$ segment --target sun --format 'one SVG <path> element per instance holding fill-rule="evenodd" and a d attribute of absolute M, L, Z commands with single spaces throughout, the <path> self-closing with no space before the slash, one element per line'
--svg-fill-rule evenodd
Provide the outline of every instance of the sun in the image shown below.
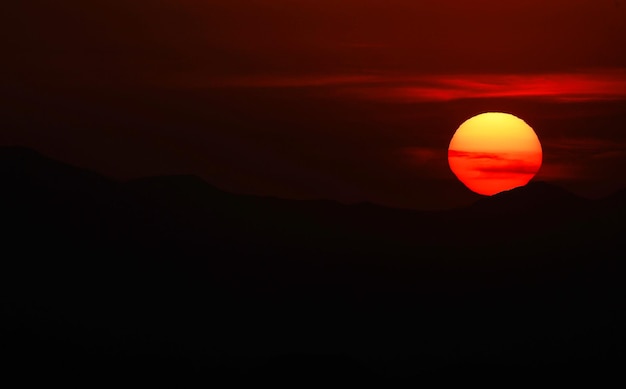
<path fill-rule="evenodd" d="M 542 149 L 541 144 L 534 130 L 523 120 L 511 114 L 498 112 L 487 112 L 475 116 L 462 123 L 451 140 L 448 150 L 448 160 L 451 170 L 461 182 L 471 190 L 482 195 L 491 195 L 525 185 L 535 176 L 542 164 Z"/>

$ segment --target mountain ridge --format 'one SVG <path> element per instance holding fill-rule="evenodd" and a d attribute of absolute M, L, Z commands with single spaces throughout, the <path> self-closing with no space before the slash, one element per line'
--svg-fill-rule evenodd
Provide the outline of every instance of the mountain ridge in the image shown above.
<path fill-rule="evenodd" d="M 532 181 L 524 186 L 501 192 L 491 196 L 484 196 L 468 206 L 436 210 L 426 210 L 410 208 L 398 208 L 366 201 L 350 203 L 345 203 L 328 199 L 290 199 L 273 196 L 239 194 L 225 191 L 211 184 L 199 176 L 185 173 L 140 177 L 124 181 L 116 180 L 87 169 L 81 168 L 44 155 L 30 148 L 19 146 L 1 146 L 0 151 L 0 172 L 6 174 L 10 173 L 8 167 L 13 166 L 13 173 L 30 174 L 42 177 L 53 169 L 65 175 L 82 176 L 94 181 L 114 183 L 125 187 L 158 186 L 162 189 L 179 192 L 183 190 L 204 192 L 213 196 L 221 196 L 225 195 L 243 197 L 260 200 L 326 204 L 359 208 L 377 208 L 416 213 L 442 213 L 471 208 L 489 212 L 499 210 L 500 204 L 511 201 L 524 202 L 527 206 L 546 205 L 551 202 L 572 202 L 587 203 L 609 201 L 615 202 L 619 198 L 626 197 L 626 187 L 600 199 L 589 199 L 570 192 L 557 185 L 544 181 Z"/>
<path fill-rule="evenodd" d="M 624 205 L 591 206 L 585 215 L 570 208 L 570 214 L 508 211 L 508 205 L 528 196 L 558 202 L 562 192 L 549 185 L 537 184 L 497 197 L 492 213 L 471 209 L 436 212 L 407 211 L 370 205 L 357 206 L 325 201 L 297 201 L 228 194 L 193 176 L 170 176 L 120 183 L 21 153 L 11 159 L 0 151 L 0 177 L 6 185 L 0 195 L 0 227 L 4 234 L 3 259 L 0 263 L 1 324 L 11 335 L 0 348 L 17 372 L 66 372 L 69 365 L 93 375 L 144 377 L 149 370 L 206 379 L 236 377 L 253 383 L 261 371 L 278 372 L 296 380 L 309 373 L 324 380 L 339 376 L 379 377 L 384 382 L 400 377 L 420 379 L 483 369 L 540 378 L 546 374 L 542 355 L 553 355 L 556 361 L 568 361 L 574 351 L 582 357 L 564 368 L 586 366 L 595 371 L 604 364 L 597 350 L 617 362 L 626 345 L 620 334 L 606 329 L 624 328 L 623 304 L 625 300 L 622 227 Z M 344 358 L 317 358 L 313 355 L 348 356 Z"/>
<path fill-rule="evenodd" d="M 310 236 L 329 245 L 333 239 L 345 243 L 362 239 L 395 243 L 401 246 L 459 246 L 469 244 L 485 245 L 529 238 L 534 240 L 557 235 L 559 240 L 567 239 L 566 232 L 596 224 L 614 223 L 626 205 L 620 193 L 598 200 L 584 199 L 548 182 L 532 182 L 525 186 L 480 199 L 467 207 L 435 211 L 424 211 L 397 208 L 365 203 L 346 204 L 331 200 L 300 200 L 229 193 L 214 186 L 197 176 L 186 174 L 144 177 L 123 182 L 110 179 L 96 173 L 59 162 L 27 149 L 0 149 L 2 179 L 17 180 L 6 188 L 5 195 L 18 202 L 30 197 L 30 204 L 40 204 L 45 212 L 66 206 L 78 213 L 74 219 L 81 220 L 91 214 L 114 215 L 121 220 L 128 217 L 155 221 L 163 231 L 185 230 L 200 240 L 200 231 L 210 232 L 216 236 L 245 236 L 248 240 L 272 242 L 276 246 L 285 237 L 285 244 L 302 245 Z"/>

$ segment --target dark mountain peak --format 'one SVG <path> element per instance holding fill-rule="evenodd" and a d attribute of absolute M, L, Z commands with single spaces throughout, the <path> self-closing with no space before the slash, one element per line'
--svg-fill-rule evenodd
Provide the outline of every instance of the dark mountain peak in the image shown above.
<path fill-rule="evenodd" d="M 147 198 L 159 202 L 168 202 L 175 201 L 190 205 L 194 204 L 197 205 L 204 204 L 218 198 L 223 198 L 229 196 L 229 194 L 211 185 L 198 176 L 181 174 L 177 175 L 155 176 L 136 179 L 129 181 L 124 184 L 125 188 L 130 192 L 143 198 Z"/>
<path fill-rule="evenodd" d="M 526 185 L 502 192 L 479 200 L 470 207 L 471 210 L 490 213 L 519 213 L 540 211 L 553 211 L 583 205 L 589 201 L 582 198 L 556 185 L 543 181 L 533 181 Z"/>
<path fill-rule="evenodd" d="M 25 147 L 21 146 L 0 146 L 0 158 L 4 159 L 7 158 L 45 158 L 41 154 L 30 148 Z"/>
<path fill-rule="evenodd" d="M 8 187 L 15 185 L 64 192 L 96 192 L 110 189 L 113 181 L 93 171 L 76 167 L 46 156 L 32 149 L 18 146 L 0 147 L 0 177 Z"/>
<path fill-rule="evenodd" d="M 577 196 L 561 187 L 544 181 L 530 181 L 527 185 L 511 189 L 511 190 L 500 192 L 492 197 L 508 197 L 510 198 L 514 196 L 528 198 L 533 198 L 545 200 L 549 199 L 560 200 L 566 198 L 578 198 Z"/>
<path fill-rule="evenodd" d="M 626 188 L 621 188 L 623 189 L 618 190 L 612 194 L 606 197 L 605 200 L 607 200 L 613 202 L 622 204 L 626 204 Z"/>
<path fill-rule="evenodd" d="M 2 146 L 0 149 L 0 170 L 3 174 L 12 173 L 22 173 L 33 172 L 37 170 L 57 168 L 63 164 L 55 160 L 45 156 L 38 152 L 29 148 L 18 146 Z"/>
<path fill-rule="evenodd" d="M 147 177 L 137 178 L 126 182 L 125 185 L 130 188 L 136 189 L 143 188 L 153 190 L 162 190 L 170 192 L 182 192 L 189 191 L 207 193 L 218 193 L 227 194 L 223 191 L 210 184 L 200 177 L 192 174 L 171 174 L 173 175 Z"/>
<path fill-rule="evenodd" d="M 172 174 L 174 175 L 169 175 L 146 177 L 131 180 L 126 183 L 126 185 L 131 187 L 172 188 L 177 188 L 181 190 L 208 190 L 221 192 L 220 190 L 214 187 L 198 176 L 189 174 Z"/>

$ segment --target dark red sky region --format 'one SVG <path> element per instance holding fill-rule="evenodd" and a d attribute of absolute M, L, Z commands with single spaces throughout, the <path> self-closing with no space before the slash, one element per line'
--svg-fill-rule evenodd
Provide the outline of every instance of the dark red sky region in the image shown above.
<path fill-rule="evenodd" d="M 601 197 L 626 186 L 626 6 L 626 2 L 615 0 L 416 1 L 412 0 L 63 0 L 53 1 L 21 0 L 3 5 L 1 28 L 0 145 L 25 145 L 53 157 L 121 179 L 158 174 L 193 173 L 224 190 L 239 193 L 348 202 L 368 201 L 391 206 L 421 209 L 447 208 L 469 203 L 478 198 L 455 179 L 447 164 L 447 146 L 461 122 L 481 112 L 500 111 L 516 114 L 534 128 L 543 145 L 543 165 L 535 179 L 550 181 L 584 196 Z"/>

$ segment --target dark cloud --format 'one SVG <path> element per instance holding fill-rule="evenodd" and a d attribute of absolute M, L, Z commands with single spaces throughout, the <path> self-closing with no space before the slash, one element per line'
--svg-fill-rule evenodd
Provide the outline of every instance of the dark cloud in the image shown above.
<path fill-rule="evenodd" d="M 529 155 L 526 159 L 524 153 L 494 153 L 472 152 L 453 150 L 449 150 L 448 154 L 451 159 L 456 160 L 459 165 L 470 171 L 486 174 L 490 176 L 499 175 L 505 176 L 514 174 L 533 175 L 538 171 L 540 165 L 538 165 L 534 155 Z"/>
<path fill-rule="evenodd" d="M 471 161 L 474 160 L 478 160 L 497 161 L 495 162 L 503 161 L 507 161 L 512 160 L 506 154 L 502 153 L 475 152 L 469 151 L 452 150 L 452 149 L 448 151 L 449 157 L 467 159 Z"/>
<path fill-rule="evenodd" d="M 187 76 L 177 82 L 178 86 L 230 87 L 235 88 L 286 88 L 323 87 L 331 89 L 331 93 L 347 98 L 406 103 L 425 102 L 442 102 L 465 99 L 528 98 L 540 99 L 558 102 L 578 102 L 620 100 L 626 100 L 626 69 L 617 68 L 573 73 L 517 74 L 496 74 L 398 75 L 381 73 L 359 74 L 316 75 L 312 74 L 296 76 L 250 76 L 246 77 L 216 78 L 198 76 L 195 78 Z"/>
<path fill-rule="evenodd" d="M 535 164 L 531 164 L 527 162 L 523 161 L 516 161 L 512 160 L 502 164 L 487 166 L 479 166 L 474 169 L 477 171 L 483 173 L 494 173 L 511 174 L 534 175 L 537 171 L 539 167 Z"/>

